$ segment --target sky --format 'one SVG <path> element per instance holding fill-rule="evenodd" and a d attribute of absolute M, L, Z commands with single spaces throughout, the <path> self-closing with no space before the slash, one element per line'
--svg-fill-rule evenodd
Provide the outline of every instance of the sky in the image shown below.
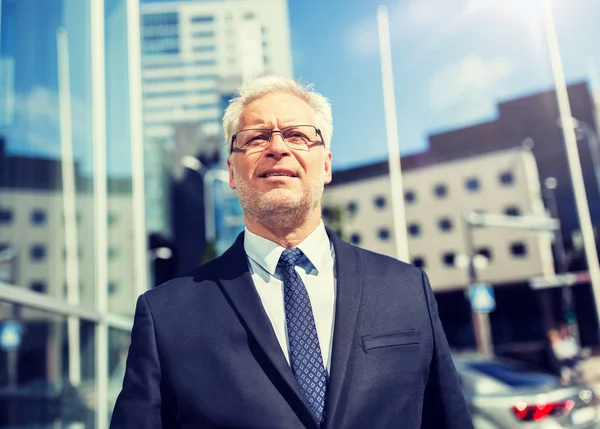
<path fill-rule="evenodd" d="M 316 89 L 330 99 L 333 108 L 334 132 L 332 148 L 334 169 L 342 169 L 386 159 L 387 151 L 377 25 L 377 6 L 386 5 L 389 12 L 398 131 L 401 154 L 408 154 L 426 150 L 429 134 L 494 119 L 498 102 L 553 88 L 553 79 L 542 22 L 541 0 L 322 0 L 288 0 L 294 76 L 305 83 L 313 83 Z M 557 30 L 568 83 L 587 80 L 592 88 L 599 89 L 600 50 L 596 42 L 600 37 L 600 0 L 553 0 Z M 16 102 L 27 112 L 29 128 L 38 130 L 37 146 L 26 147 L 22 140 L 12 145 L 15 151 L 56 155 L 57 145 L 47 145 L 42 142 L 57 139 L 43 126 L 44 121 L 57 125 L 56 111 L 57 99 L 56 88 L 36 87 Z M 121 156 L 123 148 L 109 152 L 109 165 L 118 175 L 121 164 L 126 174 L 131 162 Z M 50 50 L 30 52 L 28 73 L 39 73 L 34 63 L 43 61 L 44 52 L 53 52 L 54 36 L 49 34 Z M 86 16 L 86 10 L 78 8 L 71 12 L 72 46 L 87 39 L 75 26 L 75 14 Z M 78 146 L 77 157 L 91 159 L 91 141 Z M 71 77 L 85 84 L 87 73 L 72 69 Z M 91 123 L 89 119 L 80 122 L 81 135 L 90 135 Z M 3 17 L 2 35 L 10 34 L 10 22 Z M 81 90 L 81 102 L 90 104 L 90 95 Z M 111 141 L 124 141 L 116 135 L 111 135 Z M 126 135 L 126 127 L 119 124 L 118 128 Z M 50 0 L 48 4 L 60 4 L 60 0 Z"/>
<path fill-rule="evenodd" d="M 304 0 L 288 2 L 293 60 L 294 77 L 306 83 L 314 83 L 316 89 L 330 99 L 333 108 L 334 132 L 332 147 L 334 168 L 342 169 L 386 159 L 387 151 L 377 24 L 377 6 L 382 5 L 388 7 L 400 152 L 408 154 L 426 150 L 428 142 L 428 135 L 495 118 L 497 102 L 553 88 L 553 79 L 542 20 L 542 0 L 382 0 L 376 1 L 354 0 Z M 567 82 L 590 81 L 595 89 L 600 89 L 595 81 L 600 78 L 594 69 L 600 69 L 600 49 L 595 41 L 600 40 L 600 2 L 596 0 L 553 0 L 554 11 Z"/>

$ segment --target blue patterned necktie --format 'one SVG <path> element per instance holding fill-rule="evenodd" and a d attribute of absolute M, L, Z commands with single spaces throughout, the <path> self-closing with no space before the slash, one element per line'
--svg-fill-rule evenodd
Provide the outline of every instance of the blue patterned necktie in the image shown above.
<path fill-rule="evenodd" d="M 296 248 L 284 250 L 279 260 L 279 264 L 283 271 L 284 281 L 284 298 L 286 321 L 288 333 L 290 364 L 293 372 L 303 394 L 310 408 L 321 426 L 325 419 L 325 408 L 327 377 L 320 347 L 313 313 L 308 293 L 304 283 L 294 268 L 303 255 L 302 251 Z"/>

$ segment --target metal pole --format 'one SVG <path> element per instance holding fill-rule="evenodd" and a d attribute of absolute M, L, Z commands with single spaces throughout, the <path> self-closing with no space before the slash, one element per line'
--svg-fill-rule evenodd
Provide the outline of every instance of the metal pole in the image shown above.
<path fill-rule="evenodd" d="M 95 253 L 94 257 L 95 267 L 94 274 L 95 284 L 96 309 L 100 315 L 105 315 L 108 311 L 108 227 L 107 223 L 108 205 L 106 143 L 107 143 L 105 54 L 105 0 L 92 0 L 89 11 L 88 20 L 91 30 L 91 67 L 93 124 L 92 125 L 94 169 L 93 187 L 94 215 L 94 243 Z M 109 415 L 108 382 L 109 331 L 104 317 L 102 317 L 95 330 L 95 370 L 96 428 L 107 428 Z"/>
<path fill-rule="evenodd" d="M 59 106 L 62 178 L 63 192 L 64 227 L 66 259 L 65 264 L 67 291 L 67 303 L 72 306 L 78 306 L 80 302 L 79 287 L 80 275 L 79 271 L 78 238 L 76 211 L 76 197 L 77 190 L 76 186 L 75 165 L 72 141 L 72 128 L 69 55 L 68 35 L 66 29 L 61 27 L 56 31 L 57 45 L 59 92 Z M 80 333 L 79 321 L 76 317 L 68 316 L 67 321 L 68 349 L 69 365 L 68 372 L 71 385 L 77 387 L 81 382 Z"/>
<path fill-rule="evenodd" d="M 555 233 L 554 242 L 553 244 L 557 262 L 556 266 L 558 274 L 564 274 L 568 272 L 568 263 L 562 233 L 562 229 L 559 225 L 559 229 Z M 553 177 L 548 177 L 544 183 L 544 197 L 552 218 L 559 220 L 558 206 L 555 193 L 557 185 L 557 180 Z M 563 304 L 564 317 L 568 313 L 573 312 L 573 292 L 570 285 L 564 285 L 561 289 Z M 579 342 L 579 332 L 577 319 L 571 325 L 576 334 L 575 337 Z M 547 291 L 542 291 L 542 293 L 547 293 Z"/>
<path fill-rule="evenodd" d="M 566 148 L 567 157 L 575 198 L 576 207 L 578 215 L 591 282 L 598 320 L 600 324 L 600 269 L 594 236 L 593 228 L 590 215 L 576 139 L 575 131 L 572 125 L 572 115 L 568 97 L 567 86 L 565 79 L 557 36 L 555 27 L 551 0 L 544 0 L 544 24 L 546 29 L 548 46 L 550 55 L 562 130 Z"/>
<path fill-rule="evenodd" d="M 493 345 L 489 317 L 489 313 L 485 312 L 477 312 L 471 309 L 474 333 L 478 352 L 484 356 L 491 357 L 493 354 Z M 473 241 L 473 230 L 467 216 L 464 217 L 465 239 L 465 250 L 468 257 L 468 276 L 469 288 L 478 282 L 476 268 L 474 263 L 475 255 Z"/>
<path fill-rule="evenodd" d="M 388 151 L 388 160 L 390 177 L 392 209 L 397 259 L 409 262 L 409 256 L 404 201 L 404 196 L 399 145 L 392 66 L 391 47 L 389 31 L 388 10 L 386 6 L 379 6 L 377 10 L 383 91 Z"/>
<path fill-rule="evenodd" d="M 126 5 L 127 27 L 127 36 L 129 88 L 130 135 L 131 143 L 132 189 L 134 228 L 133 234 L 134 248 L 134 296 L 140 295 L 149 289 L 147 259 L 147 239 L 145 205 L 144 162 L 144 143 L 142 107 L 142 80 L 141 75 L 140 20 L 139 0 L 127 0 Z"/>

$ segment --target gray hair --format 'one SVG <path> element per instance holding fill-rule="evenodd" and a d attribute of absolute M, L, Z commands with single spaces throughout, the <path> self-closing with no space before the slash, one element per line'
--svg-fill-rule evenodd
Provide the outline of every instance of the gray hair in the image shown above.
<path fill-rule="evenodd" d="M 316 116 L 317 126 L 321 131 L 326 150 L 330 150 L 333 128 L 331 106 L 327 98 L 314 90 L 312 85 L 303 85 L 292 79 L 278 76 L 262 76 L 244 83 L 240 88 L 225 110 L 223 118 L 223 126 L 228 153 L 229 151 L 232 137 L 238 130 L 241 115 L 245 107 L 254 101 L 266 95 L 278 93 L 288 93 L 296 96 L 308 104 L 313 110 Z"/>

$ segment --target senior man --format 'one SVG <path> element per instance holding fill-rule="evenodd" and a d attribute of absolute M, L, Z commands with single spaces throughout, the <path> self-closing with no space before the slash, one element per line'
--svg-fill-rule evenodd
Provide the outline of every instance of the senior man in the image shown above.
<path fill-rule="evenodd" d="M 354 247 L 335 236 L 321 221 L 321 200 L 324 188 L 332 179 L 330 147 L 333 127 L 330 103 L 320 94 L 288 78 L 262 77 L 243 85 L 224 113 L 223 123 L 229 152 L 230 187 L 236 189 L 244 212 L 246 229 L 226 253 L 185 276 L 144 293 L 138 300 L 124 383 L 112 416 L 111 429 L 190 428 L 283 429 L 320 428 L 343 429 L 469 429 L 473 427 L 451 358 L 428 279 L 422 270 L 391 258 Z"/>

